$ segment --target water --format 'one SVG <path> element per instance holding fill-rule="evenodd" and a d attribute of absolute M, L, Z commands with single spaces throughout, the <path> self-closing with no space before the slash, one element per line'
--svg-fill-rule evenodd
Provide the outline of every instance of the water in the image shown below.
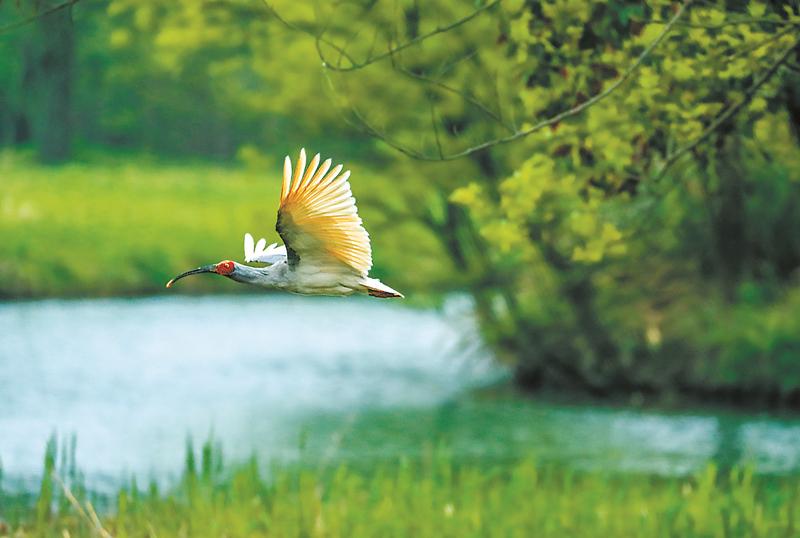
<path fill-rule="evenodd" d="M 187 435 L 201 441 L 211 436 L 219 440 L 228 459 L 244 458 L 256 452 L 265 460 L 356 461 L 417 454 L 425 445 L 446 443 L 457 457 L 497 460 L 526 455 L 579 467 L 674 474 L 692 472 L 713 459 L 726 463 L 748 462 L 762 472 L 783 473 L 800 470 L 800 419 L 728 413 L 664 413 L 599 407 L 544 404 L 508 394 L 493 397 L 475 389 L 507 376 L 478 345 L 466 302 L 454 300 L 443 310 L 414 310 L 392 301 L 260 295 L 245 297 L 166 298 L 0 303 L 0 455 L 6 479 L 22 488 L 36 487 L 46 441 L 52 434 L 78 437 L 77 463 L 95 487 L 110 487 L 133 474 L 161 480 L 173 479 L 181 467 Z"/>

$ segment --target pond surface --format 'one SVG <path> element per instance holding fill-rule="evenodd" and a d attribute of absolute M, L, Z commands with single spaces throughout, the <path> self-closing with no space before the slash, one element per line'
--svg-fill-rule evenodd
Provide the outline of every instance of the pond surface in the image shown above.
<path fill-rule="evenodd" d="M 212 436 L 220 441 L 228 461 L 258 454 L 263 460 L 362 461 L 418 454 L 426 445 L 445 443 L 457 457 L 497 460 L 531 454 L 541 461 L 553 461 L 577 467 L 670 474 L 693 472 L 710 461 L 752 463 L 760 472 L 781 473 L 800 471 L 800 417 L 773 417 L 726 412 L 666 413 L 606 407 L 546 404 L 510 395 L 492 396 L 476 389 L 507 377 L 479 345 L 467 301 L 452 299 L 443 310 L 414 310 L 398 302 L 363 299 L 308 298 L 279 295 L 260 295 L 244 297 L 187 297 L 0 303 L 0 453 L 5 483 L 21 489 L 36 488 L 47 438 L 78 436 L 77 462 L 92 486 L 109 487 L 132 475 L 169 481 L 181 470 L 187 435 L 199 442 Z"/>

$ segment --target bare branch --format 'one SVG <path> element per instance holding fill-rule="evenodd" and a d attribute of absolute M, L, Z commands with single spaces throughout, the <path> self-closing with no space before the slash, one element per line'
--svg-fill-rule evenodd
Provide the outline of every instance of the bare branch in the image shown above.
<path fill-rule="evenodd" d="M 33 23 L 40 19 L 49 15 L 71 7 L 81 0 L 67 0 L 44 11 L 35 14 L 25 19 L 0 28 L 0 34 L 8 33 Z"/>
<path fill-rule="evenodd" d="M 489 140 L 458 152 L 444 155 L 440 157 L 428 155 L 424 153 L 404 146 L 380 134 L 357 109 L 353 108 L 354 115 L 362 124 L 367 133 L 380 138 L 383 142 L 402 153 L 419 160 L 453 160 L 468 156 L 495 146 L 515 141 L 521 139 L 573 116 L 577 115 L 608 97 L 633 75 L 644 61 L 670 32 L 694 0 L 688 0 L 683 3 L 670 21 L 653 41 L 648 44 L 632 64 L 624 71 L 620 77 L 605 89 L 582 103 L 525 129 L 517 130 L 510 135 Z"/>
<path fill-rule="evenodd" d="M 748 10 L 738 10 L 734 8 L 730 5 L 726 5 L 724 8 L 725 12 L 737 15 L 740 15 L 744 18 L 750 18 L 751 16 Z M 697 3 L 707 6 L 709 8 L 719 10 L 720 6 L 718 0 L 697 0 Z M 744 2 L 738 5 L 746 5 Z"/>
<path fill-rule="evenodd" d="M 796 42 L 786 49 L 780 56 L 748 89 L 742 99 L 727 108 L 714 119 L 709 125 L 697 138 L 670 154 L 653 180 L 658 181 L 662 179 L 670 167 L 686 154 L 694 149 L 732 118 L 737 112 L 750 102 L 758 91 L 778 70 L 788 59 L 790 54 L 800 46 L 800 38 Z"/>
<path fill-rule="evenodd" d="M 467 23 L 482 13 L 490 9 L 499 4 L 503 0 L 495 0 L 477 9 L 468 15 L 449 24 L 444 26 L 438 26 L 429 32 L 390 48 L 386 51 L 380 54 L 374 56 L 370 55 L 367 59 L 361 62 L 356 62 L 348 57 L 351 65 L 347 66 L 334 65 L 328 61 L 318 46 L 318 52 L 325 68 L 335 71 L 343 72 L 352 71 L 364 68 L 372 64 L 390 57 L 405 49 L 418 44 L 436 35 L 447 32 Z M 338 50 L 339 47 L 327 42 L 326 43 Z"/>
<path fill-rule="evenodd" d="M 320 43 L 324 43 L 338 52 L 340 56 L 345 58 L 351 63 L 355 63 L 354 59 L 348 54 L 344 48 L 340 47 L 335 43 L 329 40 L 324 37 L 324 32 L 317 33 L 310 29 L 291 22 L 282 17 L 276 9 L 266 0 L 261 0 L 265 7 L 272 16 L 287 28 L 313 37 L 316 41 L 318 53 L 321 55 Z"/>
<path fill-rule="evenodd" d="M 436 120 L 435 108 L 432 97 L 429 97 L 430 103 L 431 122 L 433 127 L 438 153 L 440 157 L 440 159 L 443 154 L 442 146 L 441 144 L 437 118 Z"/>
<path fill-rule="evenodd" d="M 692 28 L 711 29 L 720 29 L 725 27 L 743 24 L 747 25 L 758 24 L 769 24 L 781 26 L 785 25 L 795 27 L 800 25 L 800 23 L 788 20 L 764 18 L 742 18 L 722 22 L 718 24 L 709 24 L 690 22 L 678 22 L 677 26 Z M 668 24 L 670 21 L 655 19 L 634 19 L 638 22 L 646 24 Z"/>
<path fill-rule="evenodd" d="M 479 100 L 462 90 L 455 88 L 435 79 L 414 72 L 403 67 L 396 63 L 393 63 L 393 67 L 399 72 L 409 77 L 431 85 L 456 95 L 480 110 L 486 115 L 510 132 L 515 132 L 514 127 L 504 122 L 500 116 Z"/>
<path fill-rule="evenodd" d="M 448 63 L 443 65 L 440 70 L 439 74 L 443 75 L 454 68 L 460 63 L 467 61 L 474 57 L 479 53 L 479 49 L 476 48 L 464 55 Z"/>
<path fill-rule="evenodd" d="M 723 60 L 727 62 L 744 55 L 750 54 L 765 46 L 777 41 L 785 35 L 797 31 L 797 28 L 793 26 L 788 26 L 764 39 L 747 47 L 743 48 L 723 57 Z"/>

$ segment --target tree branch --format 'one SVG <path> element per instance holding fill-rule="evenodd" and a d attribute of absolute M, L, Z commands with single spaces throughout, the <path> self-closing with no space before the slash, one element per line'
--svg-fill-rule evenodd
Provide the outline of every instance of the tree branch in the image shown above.
<path fill-rule="evenodd" d="M 435 112 L 435 106 L 432 99 L 429 95 L 431 120 L 434 132 L 435 140 L 439 156 L 442 157 L 443 153 L 439 132 L 438 123 Z"/>
<path fill-rule="evenodd" d="M 401 66 L 393 61 L 393 65 L 394 69 L 406 76 L 437 87 L 443 90 L 454 94 L 480 110 L 487 116 L 512 133 L 516 131 L 514 127 L 504 122 L 500 116 L 479 100 L 473 97 L 464 91 L 453 87 L 433 78 L 420 74 L 416 73 Z"/>
<path fill-rule="evenodd" d="M 787 26 L 787 27 L 773 34 L 767 38 L 742 49 L 736 51 L 722 58 L 725 62 L 729 62 L 738 57 L 752 53 L 765 46 L 777 41 L 785 35 L 797 31 L 797 28 L 793 26 Z"/>
<path fill-rule="evenodd" d="M 44 11 L 33 15 L 25 19 L 0 28 L 0 34 L 2 34 L 13 31 L 33 23 L 42 18 L 57 12 L 71 7 L 81 0 L 67 0 Z"/>
<path fill-rule="evenodd" d="M 327 60 L 322 50 L 318 46 L 318 53 L 325 69 L 341 72 L 353 71 L 364 68 L 372 64 L 390 57 L 399 52 L 405 49 L 420 43 L 436 35 L 447 32 L 467 23 L 482 13 L 490 9 L 499 4 L 503 0 L 495 0 L 477 9 L 468 15 L 449 24 L 444 26 L 438 26 L 431 31 L 420 35 L 410 40 L 390 48 L 386 51 L 374 56 L 370 55 L 368 58 L 361 62 L 356 62 L 348 57 L 351 65 L 347 66 L 334 65 Z M 323 41 L 327 44 L 338 50 L 339 47 L 330 43 Z"/>
<path fill-rule="evenodd" d="M 582 103 L 572 108 L 540 122 L 526 129 L 518 130 L 509 135 L 489 140 L 458 152 L 437 156 L 433 156 L 404 146 L 380 134 L 378 130 L 368 122 L 358 110 L 352 107 L 354 115 L 362 124 L 362 128 L 369 134 L 378 138 L 391 147 L 415 159 L 435 161 L 439 160 L 446 161 L 462 158 L 498 145 L 504 144 L 518 140 L 573 116 L 577 115 L 608 97 L 633 75 L 643 62 L 664 39 L 683 15 L 694 0 L 686 0 L 657 37 L 645 47 L 643 51 L 621 76 L 608 87 Z"/>
<path fill-rule="evenodd" d="M 720 29 L 729 26 L 744 24 L 769 24 L 781 26 L 790 26 L 794 27 L 800 25 L 800 23 L 792 21 L 780 19 L 760 18 L 743 18 L 733 20 L 725 21 L 718 24 L 709 24 L 689 22 L 680 22 L 676 24 L 682 27 L 708 29 Z M 668 24 L 669 20 L 649 19 L 633 19 L 644 24 Z"/>
<path fill-rule="evenodd" d="M 302 33 L 313 37 L 316 41 L 318 53 L 321 54 L 320 43 L 324 43 L 338 52 L 340 56 L 346 58 L 350 63 L 355 63 L 354 59 L 348 54 L 344 48 L 340 47 L 335 43 L 329 40 L 324 37 L 324 32 L 317 33 L 310 29 L 301 26 L 291 22 L 282 17 L 276 9 L 266 0 L 262 0 L 262 2 L 269 13 L 277 20 L 288 29 Z"/>
<path fill-rule="evenodd" d="M 778 70 L 788 59 L 790 54 L 800 46 L 800 39 L 798 39 L 780 55 L 780 56 L 748 89 L 742 99 L 727 108 L 714 119 L 709 125 L 697 138 L 670 154 L 665 160 L 664 164 L 653 180 L 657 182 L 663 178 L 669 168 L 687 153 L 694 149 L 722 126 L 729 120 L 743 107 L 750 102 L 757 92 Z"/>

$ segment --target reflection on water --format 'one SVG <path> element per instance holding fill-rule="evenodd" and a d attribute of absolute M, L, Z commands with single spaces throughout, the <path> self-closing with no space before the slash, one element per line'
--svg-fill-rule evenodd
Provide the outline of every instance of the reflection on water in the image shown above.
<path fill-rule="evenodd" d="M 644 472 L 662 474 L 686 474 L 700 469 L 712 460 L 726 466 L 738 463 L 753 465 L 761 473 L 784 473 L 800 471 L 800 419 L 770 419 L 726 413 L 707 414 L 665 413 L 579 406 L 551 405 L 513 398 L 478 399 L 466 397 L 431 408 L 366 411 L 352 414 L 348 417 L 332 416 L 319 417 L 307 424 L 319 445 L 306 448 L 314 457 L 334 451 L 335 458 L 356 461 L 366 457 L 383 458 L 418 453 L 425 444 L 442 443 L 457 456 L 488 461 L 530 456 L 539 461 L 564 463 L 576 468 Z"/>
<path fill-rule="evenodd" d="M 398 302 L 260 295 L 247 297 L 171 298 L 123 300 L 53 301 L 0 304 L 0 456 L 6 477 L 30 485 L 40 471 L 45 440 L 54 432 L 78 436 L 78 464 L 97 485 L 134 474 L 163 478 L 180 469 L 186 435 L 203 440 L 213 432 L 230 458 L 244 458 L 255 451 L 266 459 L 329 461 L 389 458 L 417 453 L 425 444 L 445 442 L 458 457 L 502 459 L 524 454 L 581 467 L 672 473 L 688 473 L 713 458 L 725 463 L 748 461 L 764 472 L 800 470 L 800 419 L 776 419 L 728 414 L 666 414 L 584 406 L 554 406 L 512 397 L 475 397 L 470 390 L 504 375 L 478 346 L 463 302 L 454 301 L 443 311 L 408 309 Z"/>

